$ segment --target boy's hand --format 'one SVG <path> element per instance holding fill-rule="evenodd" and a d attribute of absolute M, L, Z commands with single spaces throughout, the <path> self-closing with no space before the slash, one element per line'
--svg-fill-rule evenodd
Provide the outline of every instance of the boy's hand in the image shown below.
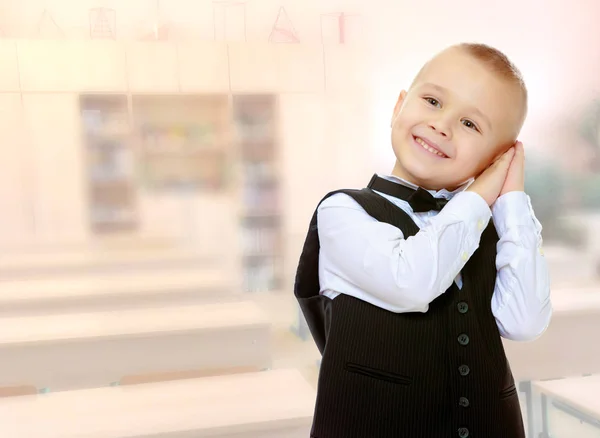
<path fill-rule="evenodd" d="M 490 206 L 495 202 L 504 186 L 511 163 L 515 154 L 515 147 L 512 147 L 503 154 L 477 177 L 467 190 L 472 191 L 479 194 L 486 202 Z"/>
<path fill-rule="evenodd" d="M 509 167 L 506 179 L 499 196 L 512 191 L 524 191 L 524 167 L 525 160 L 523 144 L 521 142 L 517 142 L 514 147 L 515 151 L 514 156 Z"/>

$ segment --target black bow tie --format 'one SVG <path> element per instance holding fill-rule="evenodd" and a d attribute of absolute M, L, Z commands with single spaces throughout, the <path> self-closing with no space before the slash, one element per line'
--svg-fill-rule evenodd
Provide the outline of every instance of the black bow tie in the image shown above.
<path fill-rule="evenodd" d="M 367 188 L 378 191 L 403 200 L 407 201 L 415 213 L 416 212 L 439 211 L 447 204 L 448 200 L 441 198 L 436 198 L 427 191 L 421 188 L 415 190 L 397 183 L 391 182 L 374 174 Z"/>

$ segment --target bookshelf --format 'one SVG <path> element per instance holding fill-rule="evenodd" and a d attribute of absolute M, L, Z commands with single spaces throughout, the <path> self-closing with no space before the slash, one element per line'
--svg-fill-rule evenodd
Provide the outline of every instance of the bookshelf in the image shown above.
<path fill-rule="evenodd" d="M 161 194 L 157 199 L 181 199 L 182 215 L 189 219 L 191 233 L 194 227 L 202 226 L 195 206 L 204 194 L 225 196 L 216 202 L 234 202 L 239 213 L 237 233 L 240 237 L 238 248 L 231 251 L 233 257 L 240 257 L 244 291 L 255 292 L 280 290 L 283 285 L 283 221 L 282 217 L 280 143 L 278 136 L 278 96 L 257 94 L 233 95 L 223 93 L 210 95 L 154 95 L 138 94 L 118 96 L 81 96 L 82 114 L 90 160 L 91 207 L 95 230 L 135 229 L 136 225 L 136 195 Z"/>
<path fill-rule="evenodd" d="M 131 99 L 136 138 L 139 144 L 142 186 L 152 191 L 174 191 L 181 190 L 204 191 L 222 191 L 228 186 L 227 176 L 231 163 L 229 99 L 227 95 L 208 95 L 204 96 L 184 95 L 171 96 L 135 95 Z"/>
<path fill-rule="evenodd" d="M 81 95 L 80 105 L 83 128 L 83 134 L 87 160 L 88 186 L 88 197 L 91 229 L 95 233 L 101 233 L 132 230 L 136 227 L 134 158 L 132 148 L 127 95 Z"/>
<path fill-rule="evenodd" d="M 278 155 L 277 116 L 277 98 L 273 95 L 234 95 L 232 102 L 234 131 L 241 164 L 241 216 L 242 262 L 244 289 L 249 292 L 273 291 L 282 288 L 282 255 L 283 251 L 282 232 L 282 220 L 280 192 L 280 164 Z"/>

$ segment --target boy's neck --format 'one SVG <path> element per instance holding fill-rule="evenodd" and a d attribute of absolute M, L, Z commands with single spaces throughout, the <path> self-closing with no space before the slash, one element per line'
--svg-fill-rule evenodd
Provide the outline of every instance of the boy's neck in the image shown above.
<path fill-rule="evenodd" d="M 422 188 L 426 190 L 433 190 L 437 191 L 441 189 L 433 189 L 423 184 L 418 181 L 413 177 L 402 167 L 397 160 L 394 167 L 392 170 L 391 175 L 404 181 L 414 186 Z"/>
<path fill-rule="evenodd" d="M 397 161 L 392 171 L 391 175 L 395 177 L 405 181 L 417 187 L 420 187 L 426 190 L 430 190 L 438 192 L 445 189 L 446 191 L 451 193 L 465 185 L 469 181 L 463 182 L 463 183 L 451 188 L 448 187 L 432 188 L 418 182 L 411 175 L 407 173 L 405 169 Z"/>

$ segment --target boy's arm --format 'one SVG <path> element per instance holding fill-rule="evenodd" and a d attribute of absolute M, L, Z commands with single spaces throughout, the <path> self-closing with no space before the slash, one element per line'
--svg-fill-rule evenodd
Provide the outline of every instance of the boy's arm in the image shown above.
<path fill-rule="evenodd" d="M 496 266 L 498 271 L 492 303 L 492 309 L 501 335 L 505 338 L 518 341 L 532 340 L 538 337 L 545 331 L 551 319 L 552 309 L 550 298 L 550 282 L 547 264 L 542 251 L 541 225 L 534 215 L 529 198 L 524 191 L 511 191 L 499 197 L 492 208 L 493 220 L 500 238 L 497 248 Z"/>
<path fill-rule="evenodd" d="M 414 236 L 405 239 L 401 230 L 389 224 L 379 222 L 370 216 L 350 197 L 344 194 L 336 194 L 325 200 L 318 209 L 318 228 L 320 244 L 320 268 L 325 276 L 330 279 L 329 284 L 321 284 L 321 288 L 349 295 L 396 312 L 427 311 L 429 303 L 446 291 L 479 245 L 480 238 L 491 217 L 491 211 L 482 197 L 473 192 L 463 192 L 456 195 L 432 221 Z"/>

